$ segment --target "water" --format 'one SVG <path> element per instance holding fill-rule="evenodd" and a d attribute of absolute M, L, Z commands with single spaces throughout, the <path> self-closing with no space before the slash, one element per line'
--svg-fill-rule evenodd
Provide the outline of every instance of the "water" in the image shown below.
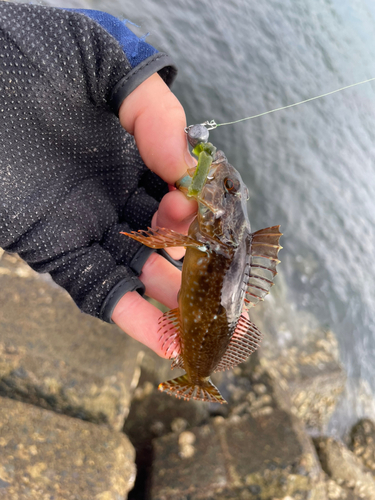
<path fill-rule="evenodd" d="M 211 140 L 226 153 L 227 157 L 241 172 L 250 190 L 250 213 L 253 230 L 280 223 L 283 231 L 282 271 L 288 285 L 289 298 L 297 307 L 315 314 L 322 325 L 332 328 L 338 337 L 342 359 L 349 374 L 348 393 L 331 424 L 331 432 L 341 432 L 358 416 L 374 413 L 373 406 L 363 399 L 363 393 L 375 393 L 375 367 L 373 362 L 375 349 L 375 231 L 373 222 L 375 213 L 375 84 L 369 83 L 310 103 L 247 122 L 218 129 L 211 133 Z M 247 0 L 175 1 L 88 0 L 63 2 L 65 7 L 83 7 L 104 10 L 121 18 L 127 18 L 141 26 L 137 34 L 151 33 L 148 41 L 173 56 L 179 68 L 179 75 L 173 89 L 185 108 L 189 124 L 211 119 L 226 122 L 289 104 L 375 76 L 375 3 L 371 0 L 268 0 L 261 2 Z M 60 5 L 53 0 L 48 5 Z"/>

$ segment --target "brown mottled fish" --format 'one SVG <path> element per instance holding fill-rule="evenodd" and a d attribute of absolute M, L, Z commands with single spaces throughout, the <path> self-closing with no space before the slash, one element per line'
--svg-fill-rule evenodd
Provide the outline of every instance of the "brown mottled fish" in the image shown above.
<path fill-rule="evenodd" d="M 164 314 L 160 322 L 166 350 L 173 358 L 172 367 L 184 368 L 186 374 L 158 385 L 160 390 L 187 400 L 191 398 L 205 401 L 222 403 L 226 402 L 209 377 L 212 372 L 229 369 L 244 361 L 258 347 L 262 335 L 255 325 L 242 315 L 243 309 L 254 305 L 268 293 L 276 273 L 277 255 L 280 248 L 279 241 L 281 235 L 278 225 L 251 233 L 247 210 L 248 191 L 237 170 L 229 164 L 224 154 L 219 150 L 213 157 L 205 182 L 196 197 L 198 204 L 198 214 L 190 226 L 187 237 L 171 230 L 159 228 L 135 232 L 126 235 L 150 247 L 159 249 L 169 247 L 186 246 L 186 253 L 183 263 L 181 287 L 178 298 L 179 307 Z M 186 193 L 189 180 L 187 175 L 178 187 Z"/>

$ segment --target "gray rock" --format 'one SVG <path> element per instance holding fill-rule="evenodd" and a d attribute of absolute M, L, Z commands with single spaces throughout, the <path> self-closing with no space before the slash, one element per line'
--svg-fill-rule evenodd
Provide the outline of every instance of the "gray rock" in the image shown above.
<path fill-rule="evenodd" d="M 144 442 L 150 442 L 154 438 L 167 434 L 174 430 L 182 430 L 202 424 L 209 416 L 209 409 L 207 404 L 203 402 L 192 400 L 188 402 L 158 391 L 157 387 L 160 382 L 176 377 L 180 372 L 169 370 L 170 362 L 160 358 L 155 354 L 150 352 L 145 355 L 141 365 L 141 374 L 138 386 L 134 394 L 129 415 L 125 423 L 124 430 L 131 438 L 133 443 Z"/>
<path fill-rule="evenodd" d="M 370 471 L 375 475 L 375 423 L 368 419 L 362 419 L 352 428 L 350 436 L 351 440 L 350 447 L 353 452 Z"/>
<path fill-rule="evenodd" d="M 291 404 L 290 395 L 280 385 L 259 362 L 257 353 L 255 353 L 244 363 L 229 371 L 217 373 L 213 377 L 217 386 L 228 401 L 228 405 L 223 405 L 217 410 L 226 410 L 224 416 L 228 417 L 241 416 L 250 414 L 253 417 L 272 414 L 274 409 L 280 408 L 290 412 Z"/>
<path fill-rule="evenodd" d="M 269 372 L 287 389 L 290 395 L 295 415 L 302 419 L 306 426 L 311 430 L 322 432 L 324 431 L 334 411 L 340 396 L 345 388 L 346 376 L 341 365 L 335 357 L 337 342 L 332 332 L 323 330 L 310 331 L 310 337 L 305 338 L 303 344 L 285 349 L 276 362 L 262 359 L 263 365 L 268 367 Z"/>
<path fill-rule="evenodd" d="M 294 414 L 303 420 L 306 426 L 311 432 L 320 433 L 324 432 L 342 393 L 345 388 L 346 376 L 339 357 L 338 344 L 334 333 L 321 327 L 315 317 L 304 311 L 295 310 L 286 298 L 286 287 L 282 280 L 282 276 L 278 276 L 277 285 L 266 301 L 251 312 L 252 319 L 264 334 L 264 338 L 259 353 L 260 362 L 269 372 L 290 394 Z"/>
<path fill-rule="evenodd" d="M 0 344 L 0 394 L 39 405 L 45 408 L 100 423 L 105 423 L 120 431 L 128 413 L 132 393 L 138 381 L 140 356 L 144 355 L 142 346 L 122 332 L 114 325 L 109 325 L 80 312 L 67 293 L 45 276 L 38 275 L 18 258 L 5 253 L 0 260 L 0 322 L 1 335 Z"/>
<path fill-rule="evenodd" d="M 162 436 L 172 431 L 179 433 L 203 423 L 209 417 L 209 408 L 207 404 L 193 400 L 188 402 L 170 396 L 157 390 L 158 383 L 177 376 L 176 370 L 170 371 L 170 361 L 161 359 L 152 352 L 148 352 L 143 359 L 141 366 L 141 375 L 138 387 L 134 393 L 129 415 L 125 423 L 124 429 L 136 450 L 137 479 L 134 489 L 130 495 L 130 499 L 139 500 L 146 497 L 149 484 L 150 475 L 153 464 L 152 439 Z"/>
<path fill-rule="evenodd" d="M 332 479 L 326 476 L 326 480 L 325 484 L 326 486 L 326 490 L 327 500 L 363 500 L 359 496 L 354 494 L 353 491 L 344 488 Z"/>
<path fill-rule="evenodd" d="M 342 487 L 361 499 L 370 500 L 375 499 L 375 480 L 369 471 L 364 466 L 360 459 L 353 454 L 343 443 L 333 438 L 325 437 L 321 437 L 314 440 L 320 461 L 323 469 L 329 477 Z"/>
<path fill-rule="evenodd" d="M 134 450 L 126 436 L 108 428 L 58 414 L 6 398 L 0 398 L 0 498 L 6 500 L 37 500 L 57 498 L 68 500 L 120 500 L 125 499 L 135 480 Z"/>
<path fill-rule="evenodd" d="M 216 417 L 212 424 L 165 436 L 154 440 L 154 459 L 151 496 L 152 500 L 238 499 L 267 500 L 290 498 L 297 500 L 326 500 L 326 492 L 323 475 L 312 444 L 296 418 L 279 408 L 275 408 L 271 414 L 233 416 L 226 420 L 222 417 Z"/>

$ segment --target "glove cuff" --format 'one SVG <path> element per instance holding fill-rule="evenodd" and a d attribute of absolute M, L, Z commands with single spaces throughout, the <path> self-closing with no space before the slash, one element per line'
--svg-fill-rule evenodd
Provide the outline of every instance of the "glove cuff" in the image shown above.
<path fill-rule="evenodd" d="M 177 74 L 177 70 L 171 57 L 164 53 L 158 52 L 143 61 L 135 67 L 124 77 L 117 83 L 112 92 L 110 99 L 110 105 L 118 117 L 120 107 L 125 98 L 150 76 L 157 72 L 168 86 L 171 86 Z"/>
<path fill-rule="evenodd" d="M 115 307 L 124 294 L 130 291 L 137 291 L 141 295 L 143 295 L 145 291 L 145 287 L 143 283 L 136 277 L 127 278 L 119 282 L 110 292 L 102 305 L 99 316 L 102 320 L 108 323 L 113 323 L 111 318 Z"/>

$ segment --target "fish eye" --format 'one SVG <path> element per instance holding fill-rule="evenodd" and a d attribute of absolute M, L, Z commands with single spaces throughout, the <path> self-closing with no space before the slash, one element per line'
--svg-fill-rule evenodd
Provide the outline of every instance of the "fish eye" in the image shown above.
<path fill-rule="evenodd" d="M 224 186 L 227 192 L 234 194 L 239 190 L 240 184 L 238 180 L 237 179 L 233 180 L 228 177 L 224 179 Z"/>

